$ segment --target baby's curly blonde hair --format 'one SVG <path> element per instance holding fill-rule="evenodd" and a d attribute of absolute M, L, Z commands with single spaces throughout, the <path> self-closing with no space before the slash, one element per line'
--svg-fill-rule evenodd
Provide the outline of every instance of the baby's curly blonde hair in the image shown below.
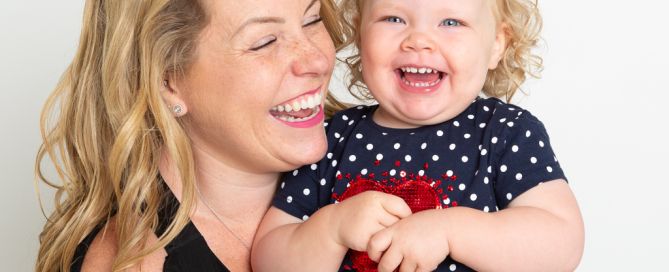
<path fill-rule="evenodd" d="M 528 76 L 538 78 L 543 66 L 543 59 L 531 51 L 538 43 L 543 23 L 538 7 L 538 0 L 488 0 L 493 2 L 494 14 L 497 18 L 497 22 L 506 24 L 507 46 L 497 68 L 488 72 L 483 88 L 483 92 L 486 96 L 503 98 L 509 103 L 515 93 Z M 353 96 L 366 102 L 374 99 L 363 81 L 361 67 L 361 61 L 359 53 L 360 43 L 360 13 L 364 0 L 341 0 L 340 5 L 340 17 L 349 30 L 344 32 L 346 41 L 345 46 L 354 45 L 357 50 L 342 60 L 348 66 L 350 75 L 348 89 Z"/>

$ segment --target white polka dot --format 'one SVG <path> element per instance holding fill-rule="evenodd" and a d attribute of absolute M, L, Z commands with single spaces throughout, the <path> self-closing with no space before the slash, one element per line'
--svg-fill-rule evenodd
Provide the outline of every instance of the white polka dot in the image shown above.
<path fill-rule="evenodd" d="M 552 173 L 553 172 L 553 168 L 551 166 L 547 166 L 547 168 L 546 168 L 549 173 Z"/>
<path fill-rule="evenodd" d="M 349 120 L 348 116 L 344 115 L 342 116 L 342 120 L 346 121 Z"/>
<path fill-rule="evenodd" d="M 515 108 L 511 107 L 507 108 L 511 111 L 515 111 Z"/>
<path fill-rule="evenodd" d="M 335 167 L 337 164 L 337 160 L 333 160 L 332 163 L 332 167 Z"/>
<path fill-rule="evenodd" d="M 490 166 L 488 166 L 487 171 L 488 173 L 492 173 L 492 167 Z"/>
<path fill-rule="evenodd" d="M 302 218 L 303 221 L 305 221 L 309 219 L 309 216 L 308 215 L 304 215 Z"/>
<path fill-rule="evenodd" d="M 405 161 L 408 162 L 410 162 L 412 158 L 410 155 L 406 155 L 405 157 Z"/>
<path fill-rule="evenodd" d="M 389 134 L 385 132 L 383 132 L 383 133 L 381 134 L 385 136 Z"/>
<path fill-rule="evenodd" d="M 363 137 L 363 135 L 359 133 L 357 134 L 356 135 L 357 140 L 358 139 L 362 139 Z"/>
<path fill-rule="evenodd" d="M 457 121 L 454 121 L 453 125 L 454 123 L 454 126 L 459 127 L 460 125 L 461 124 Z"/>
<path fill-rule="evenodd" d="M 452 170 L 448 170 L 446 174 L 447 174 L 448 178 L 449 177 L 453 176 L 454 172 Z"/>
<path fill-rule="evenodd" d="M 327 156 L 328 159 L 332 159 L 333 155 L 332 153 L 328 153 Z"/>
<path fill-rule="evenodd" d="M 326 122 L 325 124 L 324 122 L 324 127 L 326 127 L 330 124 Z"/>
<path fill-rule="evenodd" d="M 483 107 L 484 111 L 488 112 L 490 110 L 489 107 L 485 106 Z"/>
<path fill-rule="evenodd" d="M 436 133 L 436 135 L 440 137 L 444 135 L 444 132 L 442 130 L 438 130 Z"/>
<path fill-rule="evenodd" d="M 518 179 L 518 181 L 522 180 L 523 176 L 522 173 L 517 173 L 515 177 L 517 181 Z"/>
<path fill-rule="evenodd" d="M 464 138 L 467 139 L 471 138 L 471 134 L 467 133 L 468 134 L 464 134 Z"/>
<path fill-rule="evenodd" d="M 495 144 L 498 142 L 498 138 L 497 137 L 493 137 L 491 140 L 492 143 Z"/>
<path fill-rule="evenodd" d="M 357 106 L 356 109 L 360 110 L 364 108 L 361 104 L 360 106 Z"/>
<path fill-rule="evenodd" d="M 288 204 L 289 203 L 292 203 L 293 199 L 293 197 L 292 196 L 288 196 L 286 200 Z"/>
<path fill-rule="evenodd" d="M 306 188 L 303 190 L 303 194 L 306 196 L 308 196 L 310 193 L 310 189 Z"/>
<path fill-rule="evenodd" d="M 481 128 L 485 128 L 487 124 L 485 123 L 480 123 L 479 126 Z"/>
<path fill-rule="evenodd" d="M 339 139 L 341 136 L 339 133 L 335 132 L 334 135 L 335 138 Z"/>
<path fill-rule="evenodd" d="M 482 150 L 482 145 L 478 145 L 478 150 Z"/>
<path fill-rule="evenodd" d="M 322 186 L 326 185 L 327 181 L 326 183 L 326 178 L 325 180 L 324 178 L 320 180 L 320 185 L 322 185 Z"/>
<path fill-rule="evenodd" d="M 355 120 L 350 120 L 352 121 L 349 121 L 348 125 L 350 126 L 351 125 L 355 123 Z"/>
<path fill-rule="evenodd" d="M 299 172 L 298 170 L 294 170 L 292 174 L 294 175 L 292 176 L 297 176 Z"/>
<path fill-rule="evenodd" d="M 424 149 L 422 150 L 426 149 L 427 145 L 427 143 L 423 143 L 421 146 L 421 149 Z"/>
<path fill-rule="evenodd" d="M 344 141 L 345 137 L 341 137 L 339 140 L 340 143 Z"/>
<path fill-rule="evenodd" d="M 362 169 L 361 172 L 362 175 L 367 175 L 368 171 L 366 168 L 364 169 Z"/>
<path fill-rule="evenodd" d="M 468 157 L 466 156 L 462 156 L 461 161 L 462 159 L 463 164 L 464 163 L 468 162 Z"/>
<path fill-rule="evenodd" d="M 468 119 L 472 120 L 476 117 L 475 116 L 470 114 L 469 116 L 468 114 Z"/>
<path fill-rule="evenodd" d="M 490 178 L 486 177 L 484 179 L 484 184 L 489 184 L 489 179 Z"/>
<path fill-rule="evenodd" d="M 472 201 L 476 201 L 477 199 L 477 195 L 475 194 L 471 194 L 470 197 L 471 202 Z"/>
<path fill-rule="evenodd" d="M 458 190 L 464 191 L 466 189 L 466 185 L 463 183 L 461 183 L 458 188 L 460 189 Z"/>
<path fill-rule="evenodd" d="M 366 115 L 364 115 L 363 114 L 362 119 L 364 119 L 368 116 Z"/>
<path fill-rule="evenodd" d="M 554 161 L 557 162 L 558 162 L 558 160 L 556 156 L 554 156 Z"/>
<path fill-rule="evenodd" d="M 543 141 L 539 141 L 539 146 L 543 148 L 545 145 Z"/>
<path fill-rule="evenodd" d="M 433 161 L 438 161 L 439 160 L 439 156 L 437 155 L 433 155 L 432 157 Z"/>
<path fill-rule="evenodd" d="M 401 145 L 399 143 L 395 143 L 393 147 L 395 148 L 393 149 L 397 149 L 396 150 L 400 148 Z"/>
<path fill-rule="evenodd" d="M 500 170 L 500 171 L 504 173 L 505 172 L 507 171 L 507 166 L 505 165 L 501 165 Z"/>
<path fill-rule="evenodd" d="M 456 144 L 452 143 L 453 144 L 450 144 L 449 148 L 450 150 L 454 150 L 456 148 Z"/>
<path fill-rule="evenodd" d="M 373 149 L 373 145 L 370 143 L 371 144 L 367 144 L 366 149 L 371 151 Z"/>
<path fill-rule="evenodd" d="M 393 169 L 389 171 L 389 173 L 391 176 L 395 176 L 396 172 L 396 171 L 397 170 Z"/>
<path fill-rule="evenodd" d="M 536 164 L 537 162 L 537 158 L 535 157 L 531 157 L 530 161 L 531 161 L 532 164 Z"/>
<path fill-rule="evenodd" d="M 518 116 L 520 116 L 524 113 L 522 111 L 518 113 Z"/>
<path fill-rule="evenodd" d="M 357 157 L 354 155 L 350 155 L 349 157 L 349 161 L 354 162 L 356 161 Z"/>
<path fill-rule="evenodd" d="M 508 121 L 507 126 L 512 127 L 514 126 L 514 122 L 509 122 Z"/>
<path fill-rule="evenodd" d="M 513 196 L 512 195 L 511 193 L 507 193 L 506 196 L 507 200 L 511 200 Z"/>
<path fill-rule="evenodd" d="M 443 200 L 443 202 L 445 205 L 449 205 L 450 203 L 450 198 L 447 198 Z"/>
<path fill-rule="evenodd" d="M 490 210 L 488 206 L 485 206 L 483 210 L 484 212 L 488 213 Z"/>
<path fill-rule="evenodd" d="M 317 165 L 316 164 L 312 164 L 310 168 L 312 168 L 310 169 L 315 171 L 317 169 Z"/>
<path fill-rule="evenodd" d="M 451 271 L 455 271 L 457 268 L 458 267 L 454 264 L 452 264 L 449 266 L 449 270 Z"/>
<path fill-rule="evenodd" d="M 504 123 L 506 120 L 506 118 L 503 118 L 499 120 L 500 123 Z"/>
<path fill-rule="evenodd" d="M 516 152 L 518 152 L 519 148 L 517 145 L 513 145 L 512 147 L 512 151 L 515 153 Z"/>
<path fill-rule="evenodd" d="M 378 160 L 382 160 L 383 159 L 383 155 L 379 153 L 379 154 L 376 155 L 376 159 Z"/>
<path fill-rule="evenodd" d="M 284 189 L 285 185 L 285 182 L 282 182 L 281 185 L 281 189 Z"/>
<path fill-rule="evenodd" d="M 424 170 L 419 170 L 418 174 L 420 175 L 418 176 L 424 176 L 425 172 Z"/>
<path fill-rule="evenodd" d="M 485 156 L 487 153 L 487 149 L 482 149 L 480 153 L 482 155 L 480 156 Z"/>
<path fill-rule="evenodd" d="M 527 130 L 525 134 L 525 135 L 528 139 L 531 135 L 532 134 L 530 130 Z"/>

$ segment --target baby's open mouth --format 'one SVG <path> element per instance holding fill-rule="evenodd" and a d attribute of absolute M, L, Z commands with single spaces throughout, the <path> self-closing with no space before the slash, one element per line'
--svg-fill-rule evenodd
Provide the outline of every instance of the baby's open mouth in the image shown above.
<path fill-rule="evenodd" d="M 443 78 L 446 74 L 443 72 L 433 68 L 427 67 L 401 67 L 395 70 L 400 74 L 401 81 L 405 84 L 414 87 L 432 87 L 437 85 Z"/>
<path fill-rule="evenodd" d="M 286 122 L 304 122 L 316 116 L 321 110 L 322 95 L 318 91 L 317 93 L 304 95 L 290 101 L 281 104 L 274 107 L 270 110 L 270 114 L 276 118 Z"/>

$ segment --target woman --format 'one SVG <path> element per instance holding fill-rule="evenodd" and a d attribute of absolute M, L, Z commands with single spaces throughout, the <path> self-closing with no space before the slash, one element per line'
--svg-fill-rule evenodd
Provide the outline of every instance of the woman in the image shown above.
<path fill-rule="evenodd" d="M 57 206 L 40 236 L 41 243 L 36 271 L 110 271 L 129 270 L 248 271 L 250 244 L 262 216 L 270 204 L 279 173 L 321 159 L 326 147 L 322 123 L 323 102 L 334 63 L 334 45 L 341 45 L 342 32 L 336 21 L 332 1 L 301 0 L 279 1 L 193 0 L 90 1 L 86 3 L 82 34 L 78 52 L 46 106 L 42 118 L 43 145 L 37 157 L 37 171 L 41 179 L 58 189 Z M 40 164 L 46 155 L 55 162 L 62 185 L 51 184 L 43 177 Z M 47 124 L 54 112 L 58 114 L 54 124 Z"/>

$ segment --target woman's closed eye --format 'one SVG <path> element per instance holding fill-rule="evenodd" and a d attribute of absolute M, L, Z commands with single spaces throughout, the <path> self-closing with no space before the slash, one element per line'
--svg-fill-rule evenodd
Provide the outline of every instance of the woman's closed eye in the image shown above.
<path fill-rule="evenodd" d="M 276 36 L 272 35 L 271 36 L 267 36 L 261 39 L 252 45 L 252 47 L 248 50 L 253 51 L 258 51 L 272 44 L 277 40 Z"/>
<path fill-rule="evenodd" d="M 320 15 L 313 15 L 315 16 L 311 16 L 304 21 L 303 26 L 304 27 L 308 27 L 319 23 L 322 22 L 322 19 Z"/>

